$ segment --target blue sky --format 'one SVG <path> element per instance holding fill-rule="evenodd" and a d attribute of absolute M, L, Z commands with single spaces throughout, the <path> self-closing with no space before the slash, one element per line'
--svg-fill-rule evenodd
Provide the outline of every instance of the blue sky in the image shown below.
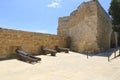
<path fill-rule="evenodd" d="M 57 34 L 58 18 L 61 17 L 65 16 L 69 16 L 70 13 L 74 10 L 84 1 L 91 1 L 89 0 L 0 0 L 0 27 L 4 28 L 20 30 L 36 32 L 46 33 L 53 34 Z M 108 9 L 110 5 L 111 0 L 99 0 L 99 1 L 105 10 L 108 11 Z"/>

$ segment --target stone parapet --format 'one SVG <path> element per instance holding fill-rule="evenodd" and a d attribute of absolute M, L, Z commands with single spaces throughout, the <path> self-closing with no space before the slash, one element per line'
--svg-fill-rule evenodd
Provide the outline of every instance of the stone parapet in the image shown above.
<path fill-rule="evenodd" d="M 15 54 L 15 50 L 18 48 L 20 48 L 22 50 L 31 54 L 39 54 L 40 52 L 40 51 L 41 46 L 45 46 L 43 47 L 50 49 L 54 49 L 56 45 L 60 46 L 61 47 L 67 47 L 67 38 L 62 36 L 53 35 L 49 34 L 45 34 L 39 33 L 29 32 L 14 30 L 4 29 L 0 29 L 0 46 L 1 44 L 0 49 L 0 58 L 6 58 L 14 55 Z"/>

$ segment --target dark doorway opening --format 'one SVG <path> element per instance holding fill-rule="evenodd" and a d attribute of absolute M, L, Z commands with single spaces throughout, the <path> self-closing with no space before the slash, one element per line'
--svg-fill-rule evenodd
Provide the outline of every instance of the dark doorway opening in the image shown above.
<path fill-rule="evenodd" d="M 110 48 L 115 48 L 117 44 L 116 43 L 116 37 L 115 32 L 112 32 L 111 37 L 110 44 Z"/>

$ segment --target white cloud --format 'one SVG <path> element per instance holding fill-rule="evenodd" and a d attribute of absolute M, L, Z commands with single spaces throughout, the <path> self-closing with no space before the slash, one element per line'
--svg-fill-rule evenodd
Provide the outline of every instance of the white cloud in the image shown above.
<path fill-rule="evenodd" d="M 59 8 L 60 6 L 60 4 L 61 0 L 55 0 L 55 1 L 47 5 L 47 7 L 55 8 Z"/>
<path fill-rule="evenodd" d="M 55 2 L 61 2 L 61 0 L 55 0 Z"/>
<path fill-rule="evenodd" d="M 58 8 L 59 8 L 59 3 L 57 2 L 53 2 L 49 4 L 48 3 L 47 7 Z"/>

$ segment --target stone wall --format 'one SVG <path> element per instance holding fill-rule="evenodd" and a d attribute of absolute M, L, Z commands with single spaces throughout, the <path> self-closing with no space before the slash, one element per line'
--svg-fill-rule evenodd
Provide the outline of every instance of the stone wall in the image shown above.
<path fill-rule="evenodd" d="M 14 30 L 4 29 L 0 29 L 0 58 L 5 58 L 14 56 L 15 52 L 16 49 L 19 48 L 26 52 L 27 52 L 31 54 L 39 54 L 41 46 L 44 46 L 45 48 L 54 49 L 55 47 L 55 45 L 57 45 L 61 47 L 67 47 L 67 38 L 65 37 L 54 35 L 46 34 L 38 33 L 30 32 L 20 31 Z"/>
<path fill-rule="evenodd" d="M 110 48 L 111 44 L 110 44 L 112 37 L 115 37 L 113 36 L 112 36 L 112 32 L 113 32 L 112 28 L 112 24 L 110 18 L 103 8 L 101 7 L 99 2 L 97 2 L 96 6 L 97 4 L 97 16 L 98 14 L 97 23 L 97 35 L 98 33 L 97 38 L 98 44 L 101 51 L 103 51 Z M 115 43 L 114 41 L 113 43 Z"/>
<path fill-rule="evenodd" d="M 73 51 L 89 53 L 96 53 L 101 52 L 109 48 L 110 46 L 110 36 L 112 31 L 112 27 L 111 27 L 112 25 L 110 19 L 106 13 L 97 0 L 93 0 L 88 2 L 84 2 L 76 9 L 78 10 L 73 11 L 70 15 L 70 16 L 65 17 L 61 17 L 59 18 L 58 31 L 58 35 L 66 36 L 71 38 L 71 44 L 70 46 Z"/>

